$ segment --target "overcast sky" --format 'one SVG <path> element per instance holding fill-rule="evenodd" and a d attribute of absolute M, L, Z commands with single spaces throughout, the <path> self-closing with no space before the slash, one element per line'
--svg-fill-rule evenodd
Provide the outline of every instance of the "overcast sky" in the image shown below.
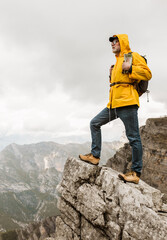
<path fill-rule="evenodd" d="M 148 65 L 154 75 L 149 84 L 150 96 L 150 102 L 147 103 L 146 94 L 140 98 L 141 106 L 139 110 L 140 125 L 144 124 L 147 118 L 167 115 L 167 92 L 166 61 L 167 48 L 166 44 L 167 34 L 166 24 L 167 20 L 167 0 L 120 0 L 114 1 L 108 0 L 2 0 L 0 4 L 0 148 L 12 142 L 21 144 L 42 141 L 67 141 L 67 137 L 72 141 L 90 141 L 89 122 L 97 113 L 105 107 L 108 101 L 109 85 L 108 78 L 110 65 L 115 63 L 115 57 L 112 52 L 108 38 L 114 34 L 123 33 L 128 33 L 131 50 L 147 56 Z M 111 141 L 120 137 L 124 129 L 121 120 L 117 120 L 102 128 L 103 134 L 103 140 Z"/>

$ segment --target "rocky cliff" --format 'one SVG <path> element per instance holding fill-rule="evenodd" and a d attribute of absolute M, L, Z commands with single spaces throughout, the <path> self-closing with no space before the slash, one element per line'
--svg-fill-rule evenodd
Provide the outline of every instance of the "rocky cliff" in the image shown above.
<path fill-rule="evenodd" d="M 162 195 L 160 191 L 148 185 L 141 180 L 138 185 L 131 183 L 123 183 L 118 177 L 118 172 L 108 167 L 100 167 L 91 165 L 74 158 L 68 158 L 64 168 L 63 178 L 61 182 L 58 186 L 58 190 L 61 195 L 58 205 L 61 212 L 60 216 L 56 218 L 56 229 L 55 240 L 94 240 L 98 239 L 103 240 L 165 240 L 167 235 L 167 205 L 162 202 Z"/>
<path fill-rule="evenodd" d="M 148 119 L 145 126 L 140 128 L 143 147 L 143 170 L 141 178 L 143 180 L 150 185 L 160 190 L 165 193 L 164 198 L 167 199 L 167 184 L 166 186 L 167 180 L 167 117 L 162 118 L 156 118 Z M 106 166 L 110 167 L 118 171 L 125 172 L 131 169 L 131 150 L 129 144 L 125 144 L 121 149 L 117 151 L 113 158 L 109 159 Z"/>

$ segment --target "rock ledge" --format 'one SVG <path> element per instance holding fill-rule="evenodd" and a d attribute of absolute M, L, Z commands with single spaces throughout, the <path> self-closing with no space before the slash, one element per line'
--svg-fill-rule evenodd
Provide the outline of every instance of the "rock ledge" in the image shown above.
<path fill-rule="evenodd" d="M 58 190 L 61 195 L 58 206 L 62 214 L 56 219 L 56 239 L 61 240 L 92 240 L 96 239 L 105 240 L 144 240 L 165 240 L 167 235 L 167 206 L 162 201 L 162 193 L 158 190 L 151 187 L 141 180 L 138 185 L 122 182 L 118 177 L 118 172 L 110 168 L 94 166 L 86 163 L 74 158 L 68 158 L 64 168 L 64 174 L 61 182 L 58 186 Z"/>

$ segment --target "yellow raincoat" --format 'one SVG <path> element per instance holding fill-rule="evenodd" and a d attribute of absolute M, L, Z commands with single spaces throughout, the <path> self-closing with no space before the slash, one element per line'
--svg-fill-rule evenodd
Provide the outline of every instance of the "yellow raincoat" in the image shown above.
<path fill-rule="evenodd" d="M 132 82 L 132 83 L 137 80 L 139 82 L 142 80 L 146 80 L 146 81 L 150 80 L 152 76 L 151 72 L 146 63 L 144 59 L 138 53 L 134 52 L 132 54 L 133 58 L 132 63 L 132 72 L 130 73 L 123 74 L 122 71 L 122 64 L 124 60 L 124 54 L 131 52 L 131 50 L 129 46 L 128 36 L 125 34 L 119 34 L 117 35 L 113 35 L 118 37 L 120 44 L 121 51 L 118 57 L 116 55 L 116 63 L 112 71 L 111 82 L 111 83 L 118 82 Z M 138 93 L 134 87 L 133 85 L 125 84 L 116 84 L 110 88 L 109 101 L 107 105 L 108 108 L 115 108 L 132 105 L 136 105 L 136 103 L 139 107 L 139 97 Z"/>

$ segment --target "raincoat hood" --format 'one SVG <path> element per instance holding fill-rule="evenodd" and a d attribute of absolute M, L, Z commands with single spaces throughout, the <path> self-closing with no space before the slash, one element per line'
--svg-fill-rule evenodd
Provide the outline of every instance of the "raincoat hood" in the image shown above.
<path fill-rule="evenodd" d="M 119 40 L 121 50 L 120 55 L 121 56 L 122 56 L 127 53 L 131 52 L 131 50 L 129 44 L 128 35 L 126 34 L 116 34 L 118 35 L 113 35 L 113 37 L 117 37 Z"/>

